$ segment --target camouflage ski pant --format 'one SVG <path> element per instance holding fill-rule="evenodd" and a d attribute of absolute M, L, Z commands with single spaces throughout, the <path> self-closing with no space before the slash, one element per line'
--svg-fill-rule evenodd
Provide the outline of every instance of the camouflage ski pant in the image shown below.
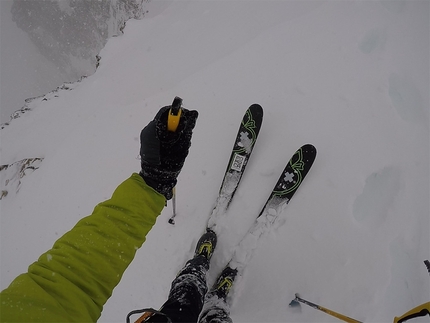
<path fill-rule="evenodd" d="M 187 262 L 172 283 L 168 299 L 159 311 L 165 315 L 156 314 L 149 319 L 148 322 L 168 322 L 167 318 L 174 323 L 232 323 L 229 313 L 229 308 L 225 301 L 211 293 L 207 293 L 208 289 L 206 282 L 206 274 L 209 268 L 209 263 L 205 257 L 201 256 L 197 256 Z"/>

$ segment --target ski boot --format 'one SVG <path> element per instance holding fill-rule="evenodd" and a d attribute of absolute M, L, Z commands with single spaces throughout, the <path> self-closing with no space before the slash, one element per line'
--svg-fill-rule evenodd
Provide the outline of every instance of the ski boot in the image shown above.
<path fill-rule="evenodd" d="M 216 282 L 209 293 L 213 295 L 217 295 L 219 297 L 218 298 L 226 300 L 227 297 L 229 292 L 233 285 L 236 276 L 238 271 L 228 266 L 221 272 L 221 273 Z"/>
<path fill-rule="evenodd" d="M 216 246 L 217 241 L 217 237 L 214 231 L 210 229 L 206 229 L 208 230 L 202 235 L 197 244 L 195 252 L 194 257 L 199 257 L 197 256 L 203 255 L 206 259 L 209 262 L 212 256 Z"/>

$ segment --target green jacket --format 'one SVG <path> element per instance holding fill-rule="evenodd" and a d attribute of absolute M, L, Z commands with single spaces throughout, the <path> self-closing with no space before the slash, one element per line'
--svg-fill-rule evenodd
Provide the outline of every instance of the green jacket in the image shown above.
<path fill-rule="evenodd" d="M 165 204 L 165 198 L 148 186 L 138 174 L 134 174 L 119 185 L 110 199 L 97 205 L 91 215 L 80 220 L 73 229 L 57 240 L 51 250 L 41 255 L 39 259 L 28 268 L 28 272 L 15 278 L 8 288 L 0 292 L 0 322 L 16 321 L 25 322 L 96 322 L 101 314 L 103 306 L 111 295 L 114 288 L 119 282 L 124 272 L 133 259 L 137 250 L 143 243 L 147 234 L 155 223 Z"/>

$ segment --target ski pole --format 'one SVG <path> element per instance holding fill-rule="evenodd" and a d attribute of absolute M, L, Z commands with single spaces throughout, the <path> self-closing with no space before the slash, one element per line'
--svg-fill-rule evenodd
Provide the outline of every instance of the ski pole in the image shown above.
<path fill-rule="evenodd" d="M 301 305 L 297 302 L 299 302 L 303 303 L 311 307 L 321 311 L 325 313 L 335 317 L 346 322 L 353 323 L 363 323 L 359 321 L 344 315 L 318 305 L 306 300 L 299 297 L 299 294 L 295 293 L 295 299 L 289 304 L 292 308 L 294 306 Z"/>
<path fill-rule="evenodd" d="M 427 302 L 412 309 L 401 316 L 399 317 L 395 317 L 393 321 L 395 323 L 400 323 L 404 322 L 413 318 L 429 315 L 430 315 L 430 302 Z"/>
<path fill-rule="evenodd" d="M 168 115 L 167 126 L 168 131 L 172 132 L 176 132 L 178 126 L 180 121 L 180 119 L 182 112 L 182 98 L 176 96 L 173 101 Z M 171 224 L 175 224 L 175 223 L 174 219 L 176 215 L 176 188 L 175 186 L 172 190 L 172 201 L 173 213 L 171 217 L 168 221 Z"/>
<path fill-rule="evenodd" d="M 176 187 L 174 187 L 172 191 L 173 196 L 172 197 L 172 203 L 173 213 L 168 222 L 173 225 L 175 224 L 175 220 L 174 219 L 176 216 Z"/>
<path fill-rule="evenodd" d="M 430 315 L 430 302 L 427 302 L 412 309 L 401 316 L 399 317 L 394 317 L 394 323 L 401 323 L 406 321 L 410 319 L 422 316 Z M 430 261 L 425 259 L 424 263 L 430 275 Z"/>

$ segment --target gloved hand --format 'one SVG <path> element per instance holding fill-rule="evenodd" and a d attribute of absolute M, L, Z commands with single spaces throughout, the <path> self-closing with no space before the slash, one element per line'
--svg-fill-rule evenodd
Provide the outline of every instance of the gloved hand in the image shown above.
<path fill-rule="evenodd" d="M 141 160 L 141 170 L 140 174 L 147 184 L 160 193 L 165 196 L 167 200 L 171 199 L 173 194 L 172 191 L 177 182 L 177 177 L 181 170 L 188 153 L 191 143 L 192 131 L 195 126 L 198 115 L 197 111 L 182 108 L 182 112 L 176 132 L 167 131 L 167 123 L 169 111 L 172 106 L 165 106 L 159 111 L 155 117 L 142 131 L 140 136 L 141 144 L 140 152 Z"/>

